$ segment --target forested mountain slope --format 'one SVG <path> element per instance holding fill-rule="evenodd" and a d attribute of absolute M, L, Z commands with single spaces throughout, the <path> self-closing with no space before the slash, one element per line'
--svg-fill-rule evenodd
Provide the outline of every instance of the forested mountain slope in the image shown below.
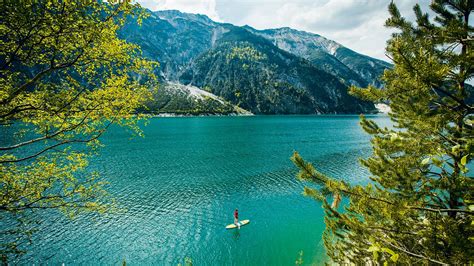
<path fill-rule="evenodd" d="M 216 95 L 229 102 L 257 114 L 338 113 L 360 113 L 373 112 L 375 109 L 372 103 L 365 102 L 348 95 L 347 90 L 349 85 L 365 86 L 369 84 L 382 86 L 378 78 L 385 68 L 389 68 L 390 64 L 355 52 L 335 42 L 318 35 L 288 28 L 265 30 L 260 31 L 247 26 L 239 27 L 231 24 L 215 22 L 203 15 L 183 13 L 175 10 L 151 12 L 140 27 L 132 17 L 120 32 L 120 36 L 130 42 L 140 45 L 145 56 L 159 62 L 161 67 L 157 71 L 163 84 L 169 82 L 195 86 Z M 165 94 L 169 94 L 170 90 L 161 90 Z M 158 108 L 156 103 L 149 108 Z"/>

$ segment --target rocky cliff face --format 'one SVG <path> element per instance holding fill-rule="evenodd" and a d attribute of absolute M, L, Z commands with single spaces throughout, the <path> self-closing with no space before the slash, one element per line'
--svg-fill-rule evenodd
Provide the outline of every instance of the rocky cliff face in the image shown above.
<path fill-rule="evenodd" d="M 321 113 L 352 113 L 371 112 L 375 110 L 373 104 L 365 102 L 348 95 L 347 90 L 348 85 L 365 86 L 369 84 L 381 85 L 378 77 L 389 64 L 357 53 L 319 35 L 287 28 L 258 31 L 248 26 L 240 27 L 229 24 L 215 22 L 203 15 L 189 14 L 176 11 L 150 12 L 150 16 L 144 20 L 141 28 L 131 19 L 121 31 L 120 36 L 130 42 L 140 45 L 145 56 L 161 63 L 159 71 L 162 82 L 174 82 L 195 86 L 215 94 L 231 103 L 258 114 Z"/>
<path fill-rule="evenodd" d="M 160 63 L 160 71 L 161 77 L 165 80 L 176 80 L 178 75 L 186 66 L 190 62 L 196 57 L 211 47 L 214 29 L 218 25 L 206 17 L 201 15 L 185 14 L 178 11 L 164 11 L 160 12 L 151 12 L 148 18 L 144 19 L 140 27 L 133 18 L 130 18 L 126 25 L 120 30 L 119 35 L 123 39 L 141 46 L 142 51 L 145 56 Z"/>
<path fill-rule="evenodd" d="M 275 45 L 284 50 L 301 57 L 309 60 L 316 66 L 336 76 L 341 78 L 346 82 L 352 85 L 361 86 L 365 87 L 369 84 L 379 87 L 382 85 L 379 79 L 384 69 L 392 67 L 386 62 L 363 55 L 357 53 L 349 49 L 334 41 L 325 38 L 319 35 L 289 28 L 282 28 L 259 31 L 247 26 L 245 27 L 250 31 L 264 37 L 272 41 Z"/>

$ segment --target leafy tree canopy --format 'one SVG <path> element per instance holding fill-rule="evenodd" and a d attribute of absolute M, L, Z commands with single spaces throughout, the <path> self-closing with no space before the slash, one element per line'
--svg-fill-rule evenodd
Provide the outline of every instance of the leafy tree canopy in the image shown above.
<path fill-rule="evenodd" d="M 143 58 L 138 47 L 117 38 L 116 32 L 123 24 L 127 16 L 142 18 L 145 14 L 139 6 L 128 1 L 109 0 L 105 2 L 95 1 L 7 0 L 0 3 L 0 129 L 2 133 L 0 144 L 0 217 L 8 226 L 2 226 L 0 253 L 4 261 L 11 252 L 18 252 L 18 233 L 27 233 L 20 227 L 27 211 L 39 209 L 60 209 L 72 215 L 84 210 L 93 211 L 104 211 L 108 205 L 104 197 L 103 182 L 97 182 L 97 174 L 86 172 L 87 159 L 99 145 L 98 139 L 112 123 L 123 125 L 140 134 L 135 112 L 150 95 L 149 89 L 155 81 L 153 73 L 154 63 Z"/>

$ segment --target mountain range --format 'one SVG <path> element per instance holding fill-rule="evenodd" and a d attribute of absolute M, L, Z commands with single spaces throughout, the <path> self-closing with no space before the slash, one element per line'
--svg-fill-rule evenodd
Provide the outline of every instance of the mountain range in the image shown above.
<path fill-rule="evenodd" d="M 360 100 L 349 95 L 347 91 L 350 84 L 364 87 L 370 84 L 381 88 L 380 76 L 384 70 L 391 67 L 389 63 L 357 53 L 342 45 L 317 34 L 286 28 L 258 30 L 248 26 L 237 26 L 227 23 L 215 22 L 205 15 L 184 13 L 175 10 L 150 12 L 140 27 L 131 17 L 119 33 L 119 37 L 140 46 L 144 56 L 160 63 L 158 71 L 162 88 L 155 97 L 155 102 L 149 103 L 149 111 L 156 113 L 166 112 L 177 113 L 185 113 L 189 110 L 195 110 L 190 114 L 205 113 L 234 113 L 234 110 L 247 110 L 255 114 L 312 114 L 335 113 L 364 113 L 376 111 L 373 103 Z M 207 108 L 203 98 L 196 97 L 196 90 L 204 91 L 212 107 Z M 195 101 L 201 101 L 197 106 Z"/>

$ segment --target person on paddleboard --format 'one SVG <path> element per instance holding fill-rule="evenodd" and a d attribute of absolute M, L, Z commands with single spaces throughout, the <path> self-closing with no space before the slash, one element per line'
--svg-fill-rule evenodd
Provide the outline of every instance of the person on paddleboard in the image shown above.
<path fill-rule="evenodd" d="M 240 229 L 240 225 L 238 221 L 238 209 L 235 209 L 234 214 L 234 224 L 238 226 L 239 230 Z"/>

